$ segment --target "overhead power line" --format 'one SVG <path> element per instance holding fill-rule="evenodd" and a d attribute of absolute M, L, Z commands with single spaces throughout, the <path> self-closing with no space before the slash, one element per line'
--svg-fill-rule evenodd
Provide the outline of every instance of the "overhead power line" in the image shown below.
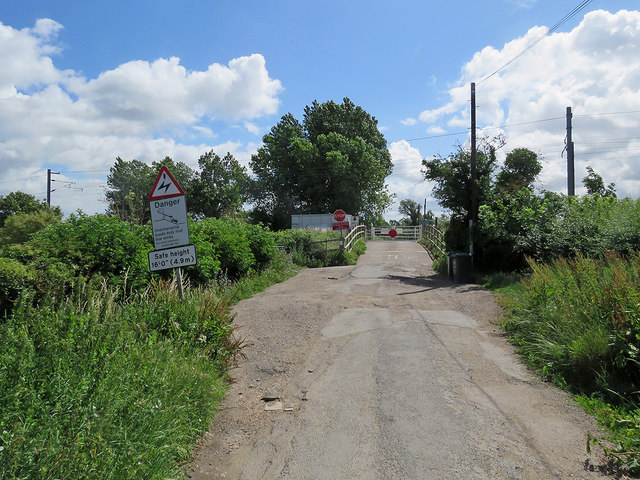
<path fill-rule="evenodd" d="M 541 41 L 559 28 L 571 19 L 594 0 L 584 0 L 554 24 L 551 28 L 547 29 L 546 33 L 538 38 L 521 52 L 496 70 L 483 78 L 479 81 L 475 83 L 479 85 L 490 78 L 511 64 L 531 49 Z"/>
<path fill-rule="evenodd" d="M 467 130 L 459 132 L 455 132 L 443 134 L 434 135 L 430 136 L 414 138 L 410 139 L 405 139 L 405 141 L 412 141 L 430 139 L 459 135 L 466 134 L 470 131 L 469 130 L 468 128 Z"/>

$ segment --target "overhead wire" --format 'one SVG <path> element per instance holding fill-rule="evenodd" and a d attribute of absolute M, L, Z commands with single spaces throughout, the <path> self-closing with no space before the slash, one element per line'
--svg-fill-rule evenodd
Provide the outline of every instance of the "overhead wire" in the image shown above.
<path fill-rule="evenodd" d="M 487 75 L 475 84 L 479 85 L 495 75 L 511 64 L 535 46 L 541 41 L 559 28 L 571 19 L 592 2 L 594 0 L 584 0 L 568 13 L 554 24 L 551 28 L 547 29 L 546 33 L 538 38 L 517 55 L 493 72 Z"/>

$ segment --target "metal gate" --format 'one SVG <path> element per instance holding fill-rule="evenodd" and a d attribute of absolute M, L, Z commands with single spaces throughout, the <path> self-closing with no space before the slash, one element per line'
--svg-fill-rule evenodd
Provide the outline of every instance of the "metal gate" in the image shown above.
<path fill-rule="evenodd" d="M 422 236 L 422 225 L 417 226 L 411 226 L 391 227 L 393 226 L 380 227 L 370 226 L 367 232 L 367 240 L 396 240 L 394 241 L 404 240 L 418 241 Z M 396 234 L 395 238 L 390 237 L 391 230 L 395 230 Z"/>

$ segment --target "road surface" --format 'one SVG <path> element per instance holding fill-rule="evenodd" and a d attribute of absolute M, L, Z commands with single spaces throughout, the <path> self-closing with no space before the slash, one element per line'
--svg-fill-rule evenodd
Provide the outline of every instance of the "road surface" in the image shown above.
<path fill-rule="evenodd" d="M 237 334 L 249 344 L 244 350 L 246 355 L 230 373 L 236 379 L 188 471 L 192 479 L 359 479 L 581 479 L 604 478 L 601 453 L 586 451 L 586 433 L 602 436 L 590 417 L 583 413 L 566 394 L 540 381 L 519 362 L 496 323 L 502 314 L 491 293 L 475 285 L 457 285 L 433 273 L 427 253 L 416 243 L 405 241 L 370 242 L 357 266 L 304 270 L 295 277 L 236 305 Z"/>

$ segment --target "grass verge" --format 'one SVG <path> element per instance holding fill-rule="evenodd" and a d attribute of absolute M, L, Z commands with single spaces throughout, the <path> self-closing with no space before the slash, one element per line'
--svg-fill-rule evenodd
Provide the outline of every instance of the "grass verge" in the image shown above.
<path fill-rule="evenodd" d="M 189 460 L 196 440 L 208 427 L 226 388 L 226 368 L 243 345 L 233 335 L 231 303 L 292 275 L 294 271 L 287 258 L 283 256 L 261 274 L 256 274 L 232 285 L 187 289 L 183 299 L 179 299 L 174 284 L 158 281 L 143 293 L 134 295 L 123 301 L 116 301 L 117 292 L 107 290 L 93 291 L 87 287 L 78 287 L 70 298 L 57 302 L 50 298 L 36 307 L 25 294 L 11 316 L 0 323 L 0 458 L 0 479 L 162 479 L 183 477 L 183 464 Z"/>
<path fill-rule="evenodd" d="M 508 315 L 504 324 L 524 361 L 546 378 L 575 394 L 578 401 L 586 410 L 594 415 L 609 433 L 613 447 L 605 447 L 605 451 L 635 474 L 640 473 L 640 327 L 640 254 L 634 253 L 625 258 L 611 253 L 597 260 L 579 256 L 574 259 L 560 259 L 548 265 L 530 262 L 531 274 L 517 283 L 493 279 L 486 284 L 501 293 Z"/>

